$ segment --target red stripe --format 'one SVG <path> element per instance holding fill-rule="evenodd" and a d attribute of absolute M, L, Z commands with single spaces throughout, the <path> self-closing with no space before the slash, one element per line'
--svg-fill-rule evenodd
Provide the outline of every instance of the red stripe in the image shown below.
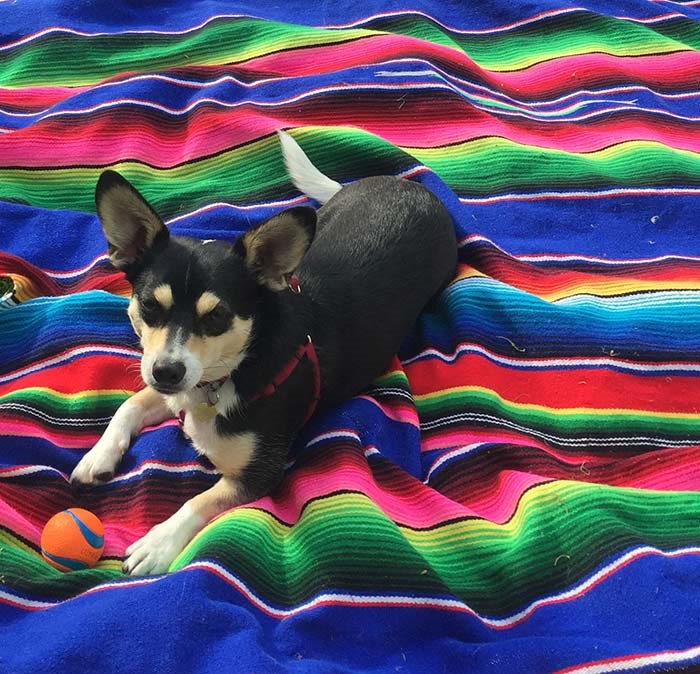
<path fill-rule="evenodd" d="M 414 395 L 421 395 L 460 386 L 482 387 L 494 392 L 507 401 L 517 404 L 533 404 L 553 409 L 580 408 L 602 411 L 620 409 L 654 412 L 695 414 L 700 396 L 700 380 L 697 376 L 634 374 L 601 368 L 547 369 L 518 369 L 492 362 L 483 355 L 466 353 L 450 364 L 438 359 L 427 359 L 413 362 L 405 367 Z M 452 405 L 463 406 L 459 401 L 453 400 Z"/>
<path fill-rule="evenodd" d="M 637 83 L 663 91 L 695 90 L 697 85 L 697 73 L 700 68 L 700 54 L 691 50 L 659 55 L 631 57 L 622 57 L 599 53 L 556 58 L 521 70 L 500 72 L 484 70 L 461 51 L 416 38 L 394 35 L 372 35 L 361 40 L 336 45 L 306 48 L 272 54 L 250 60 L 238 66 L 246 72 L 260 76 L 281 76 L 316 75 L 326 72 L 336 72 L 345 68 L 403 58 L 420 58 L 431 61 L 472 81 L 481 79 L 487 86 L 520 100 L 541 100 L 589 87 Z"/>
<path fill-rule="evenodd" d="M 0 395 L 33 387 L 46 387 L 65 394 L 87 394 L 93 390 L 104 390 L 105 388 L 127 392 L 134 392 L 144 387 L 139 373 L 138 360 L 125 356 L 101 354 L 87 354 L 70 361 L 31 373 L 0 385 Z M 42 361 L 36 361 L 31 364 L 36 365 Z"/>

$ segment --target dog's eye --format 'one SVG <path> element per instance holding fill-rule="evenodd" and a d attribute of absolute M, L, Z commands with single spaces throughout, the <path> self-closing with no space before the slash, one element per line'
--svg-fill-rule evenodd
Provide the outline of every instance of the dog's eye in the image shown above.
<path fill-rule="evenodd" d="M 153 296 L 147 296 L 139 300 L 140 312 L 143 319 L 147 324 L 154 324 L 164 319 L 166 314 L 165 310 L 159 302 Z"/>
<path fill-rule="evenodd" d="M 200 321 L 203 331 L 210 335 L 216 335 L 221 334 L 227 330 L 230 326 L 232 316 L 231 311 L 220 303 L 210 311 L 201 317 Z"/>

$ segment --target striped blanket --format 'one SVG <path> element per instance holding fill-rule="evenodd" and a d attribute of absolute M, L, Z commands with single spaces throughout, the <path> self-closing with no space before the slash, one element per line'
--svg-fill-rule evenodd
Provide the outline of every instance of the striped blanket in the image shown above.
<path fill-rule="evenodd" d="M 699 671 L 700 661 L 700 127 L 700 1 L 582 0 L 579 8 L 561 0 L 303 2 L 133 2 L 0 0 L 0 274 L 13 280 L 18 305 L 0 309 L 0 672 L 4 674 L 291 672 L 461 672 L 494 673 Z M 368 391 L 308 424 L 292 449 L 284 480 L 274 494 L 221 516 L 199 534 L 164 576 L 134 579 L 120 573 L 125 548 L 215 479 L 171 420 L 138 437 L 112 482 L 85 493 L 72 493 L 66 478 L 123 400 L 139 388 L 138 345 L 125 314 L 129 286 L 108 263 L 92 197 L 97 177 L 106 166 L 118 169 L 140 189 L 177 233 L 228 240 L 286 205 L 306 202 L 286 176 L 274 131 L 288 128 L 319 168 L 339 182 L 387 172 L 422 182 L 442 198 L 454 218 L 460 244 L 459 274 L 407 337 L 391 367 Z M 62 574 L 43 561 L 38 548 L 43 525 L 52 514 L 72 506 L 88 508 L 105 522 L 106 554 L 94 569 Z"/>

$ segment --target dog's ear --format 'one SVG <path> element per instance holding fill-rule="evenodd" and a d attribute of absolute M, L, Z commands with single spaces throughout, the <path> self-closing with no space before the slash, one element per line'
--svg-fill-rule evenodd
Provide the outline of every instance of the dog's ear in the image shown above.
<path fill-rule="evenodd" d="M 235 250 L 244 260 L 248 267 L 261 283 L 276 291 L 285 289 L 288 285 L 290 277 L 298 266 L 313 240 L 316 228 L 316 211 L 309 207 L 295 207 L 284 211 L 268 219 L 247 232 L 236 241 Z"/>
<path fill-rule="evenodd" d="M 118 173 L 108 170 L 101 174 L 96 187 L 95 198 L 96 207 L 108 245 L 109 258 L 114 266 L 121 269 L 127 268 L 139 260 L 143 253 L 151 247 L 156 237 L 169 235 L 167 228 L 152 207 L 132 185 Z"/>

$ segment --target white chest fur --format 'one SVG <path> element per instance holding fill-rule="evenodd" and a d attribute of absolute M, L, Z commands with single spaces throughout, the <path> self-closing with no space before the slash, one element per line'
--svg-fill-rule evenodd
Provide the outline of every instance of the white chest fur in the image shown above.
<path fill-rule="evenodd" d="M 187 392 L 167 397 L 167 403 L 174 415 L 183 417 L 183 431 L 191 440 L 196 450 L 210 460 L 223 475 L 237 476 L 249 462 L 255 450 L 256 436 L 251 432 L 240 433 L 232 436 L 223 436 L 216 430 L 216 414 L 224 414 L 238 406 L 239 400 L 232 382 L 228 381 L 218 390 L 218 400 L 214 406 L 209 405 L 205 391 L 197 388 Z"/>

